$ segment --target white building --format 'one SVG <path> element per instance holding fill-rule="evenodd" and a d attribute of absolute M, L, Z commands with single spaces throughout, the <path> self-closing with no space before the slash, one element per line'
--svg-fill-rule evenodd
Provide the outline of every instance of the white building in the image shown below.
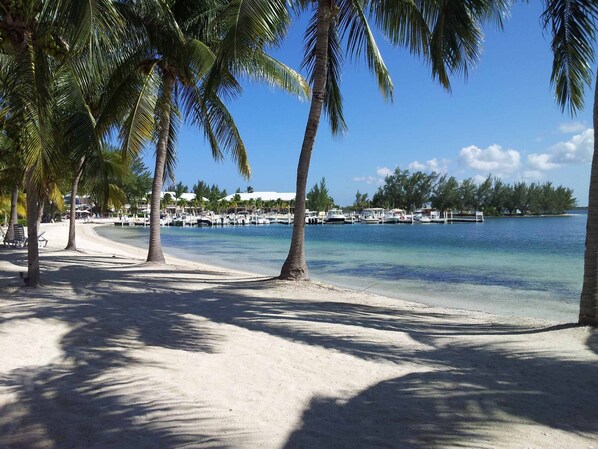
<path fill-rule="evenodd" d="M 185 201 L 190 202 L 194 200 L 196 196 L 194 193 L 182 193 L 180 199 L 187 200 Z M 173 201 L 174 200 L 176 199 L 176 193 L 171 191 L 167 191 L 165 192 L 161 192 L 161 199 L 163 199 L 165 195 L 165 194 L 169 194 Z M 204 203 L 209 201 L 208 199 L 204 197 L 203 199 Z M 149 195 L 152 192 L 148 192 Z"/>
<path fill-rule="evenodd" d="M 241 201 L 245 201 L 261 199 L 263 201 L 272 201 L 281 200 L 287 202 L 289 202 L 296 199 L 296 193 L 263 192 L 256 192 L 248 193 L 235 193 L 227 196 L 221 199 L 221 201 L 231 201 L 238 194 L 241 200 Z"/>

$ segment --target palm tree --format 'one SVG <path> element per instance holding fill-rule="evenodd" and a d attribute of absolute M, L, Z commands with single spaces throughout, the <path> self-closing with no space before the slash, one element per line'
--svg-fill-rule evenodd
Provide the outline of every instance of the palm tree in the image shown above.
<path fill-rule="evenodd" d="M 373 17 L 377 25 L 393 44 L 407 47 L 412 53 L 424 56 L 430 63 L 433 75 L 445 88 L 450 89 L 449 74 L 456 72 L 467 72 L 469 63 L 478 59 L 483 35 L 479 26 L 482 20 L 492 17 L 500 24 L 502 16 L 509 2 L 505 0 L 496 1 L 478 0 L 466 2 L 435 0 L 319 0 L 315 1 L 297 0 L 297 5 L 300 10 L 313 6 L 313 14 L 306 32 L 304 66 L 308 69 L 312 86 L 311 104 L 297 169 L 296 194 L 293 232 L 289 253 L 280 273 L 280 279 L 299 280 L 309 278 L 304 252 L 304 237 L 307 181 L 311 156 L 323 107 L 328 115 L 333 134 L 338 134 L 346 129 L 342 108 L 340 81 L 342 55 L 341 40 L 345 37 L 347 52 L 351 57 L 364 57 L 369 69 L 374 72 L 382 95 L 389 100 L 393 97 L 393 85 L 370 28 L 367 17 Z"/>
<path fill-rule="evenodd" d="M 267 0 L 244 2 L 221 0 L 199 1 L 191 0 L 175 0 L 161 3 L 158 8 L 139 7 L 128 2 L 120 2 L 122 14 L 135 26 L 135 38 L 131 43 L 134 49 L 126 65 L 133 69 L 114 91 L 113 97 L 130 101 L 124 127 L 121 132 L 125 150 L 137 154 L 150 140 L 156 142 L 156 161 L 152 190 L 149 248 L 147 262 L 164 263 L 165 259 L 161 248 L 159 218 L 159 200 L 164 178 L 173 174 L 177 133 L 181 115 L 203 131 L 216 159 L 223 159 L 223 150 L 229 152 L 243 175 L 248 177 L 250 173 L 246 150 L 232 117 L 221 99 L 221 95 L 234 96 L 240 92 L 240 86 L 235 78 L 235 74 L 246 74 L 269 82 L 299 95 L 306 95 L 308 86 L 298 74 L 264 53 L 263 46 L 277 41 L 284 28 L 278 10 L 270 7 Z M 266 20 L 258 11 L 264 12 L 270 21 Z"/>
<path fill-rule="evenodd" d="M 58 88 L 56 72 L 64 61 L 84 48 L 93 48 L 100 37 L 110 29 L 113 33 L 118 27 L 118 18 L 110 0 L 96 0 L 85 2 L 74 0 L 14 0 L 9 2 L 3 1 L 0 6 L 0 68 L 7 74 L 3 78 L 2 95 L 12 115 L 20 124 L 18 139 L 20 157 L 24 161 L 25 187 L 27 195 L 27 213 L 28 237 L 30 241 L 37 241 L 38 223 L 43 196 L 53 192 L 48 190 L 48 186 L 56 185 L 52 175 L 60 172 L 60 165 L 62 161 L 60 128 L 57 104 L 67 105 L 72 100 L 72 96 L 58 97 L 63 92 Z M 29 245 L 27 285 L 33 287 L 39 286 L 39 254 L 37 245 Z"/>
<path fill-rule="evenodd" d="M 89 186 L 102 192 L 102 198 L 108 198 L 110 190 L 109 177 L 123 170 L 121 164 L 126 164 L 127 160 L 116 161 L 112 150 L 106 142 L 108 123 L 99 128 L 97 120 L 103 113 L 102 97 L 111 71 L 116 70 L 118 59 L 104 57 L 109 53 L 107 48 L 102 48 L 102 54 L 93 57 L 86 51 L 65 63 L 59 75 L 61 88 L 74 98 L 68 105 L 72 107 L 73 103 L 77 104 L 76 108 L 61 111 L 63 117 L 61 121 L 64 125 L 64 133 L 67 137 L 65 147 L 68 147 L 67 161 L 72 170 L 69 232 L 66 250 L 76 250 L 76 199 L 79 183 L 83 176 Z"/>
<path fill-rule="evenodd" d="M 545 27 L 550 27 L 553 37 L 551 46 L 554 56 L 551 81 L 555 88 L 557 101 L 563 110 L 567 108 L 572 115 L 583 108 L 585 87 L 591 86 L 592 76 L 591 64 L 594 60 L 594 48 L 596 44 L 598 13 L 598 4 L 593 0 L 545 0 L 546 8 L 542 16 Z M 584 262 L 584 276 L 580 303 L 579 324 L 598 326 L 598 141 L 597 137 L 598 123 L 598 72 L 596 75 L 593 110 L 594 150 L 591 168 Z"/>

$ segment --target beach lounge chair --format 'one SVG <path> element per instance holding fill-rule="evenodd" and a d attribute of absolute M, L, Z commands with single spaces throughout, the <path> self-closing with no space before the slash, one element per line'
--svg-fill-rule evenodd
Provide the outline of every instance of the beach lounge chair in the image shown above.
<path fill-rule="evenodd" d="M 38 247 L 41 248 L 46 246 L 48 242 L 48 240 L 44 237 L 42 236 L 46 233 L 44 232 L 40 233 L 37 238 L 38 243 Z"/>
<path fill-rule="evenodd" d="M 27 246 L 27 238 L 25 234 L 23 225 L 19 224 L 14 224 L 14 238 L 12 239 L 4 238 L 4 246 L 11 246 L 21 248 Z"/>

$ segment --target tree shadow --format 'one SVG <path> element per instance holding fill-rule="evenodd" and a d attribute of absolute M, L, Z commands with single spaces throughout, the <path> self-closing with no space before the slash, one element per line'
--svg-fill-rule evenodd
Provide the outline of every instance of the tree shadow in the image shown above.
<path fill-rule="evenodd" d="M 186 446 L 232 447 L 229 436 L 241 434 L 210 406 L 199 401 L 174 402 L 137 376 L 127 376 L 127 371 L 148 361 L 136 359 L 136 349 L 151 346 L 189 353 L 217 354 L 227 338 L 209 324 L 226 324 L 321 349 L 337 351 L 364 360 L 420 367 L 418 371 L 383 381 L 348 399 L 314 397 L 303 415 L 300 427 L 293 431 L 284 448 L 353 448 L 481 446 L 490 444 L 489 429 L 497 423 L 527 422 L 584 436 L 598 433 L 597 364 L 538 352 L 515 353 L 499 343 L 491 345 L 484 339 L 490 334 L 507 340 L 562 331 L 574 325 L 543 327 L 466 320 L 461 312 L 360 304 L 342 300 L 343 291 L 329 290 L 335 300 L 321 301 L 294 293 L 285 282 L 264 278 L 219 275 L 186 267 L 142 266 L 122 258 L 60 254 L 49 255 L 46 274 L 49 288 L 38 290 L 23 289 L 11 295 L 0 325 L 24 319 L 57 320 L 68 324 L 69 331 L 59 339 L 64 360 L 39 367 L 15 369 L 0 378 L 0 386 L 17 399 L 0 410 L 0 448 L 61 447 L 172 448 Z M 282 293 L 276 300 L 262 293 L 274 288 Z M 596 353 L 596 333 L 587 340 L 587 346 Z M 407 338 L 418 344 L 401 345 Z M 9 281 L 0 278 L 0 288 Z"/>
<path fill-rule="evenodd" d="M 566 362 L 545 358 L 526 359 L 486 348 L 463 348 L 457 351 L 474 352 L 467 357 L 471 362 L 465 366 L 457 365 L 438 371 L 414 373 L 380 382 L 346 401 L 328 397 L 315 397 L 304 413 L 300 427 L 292 433 L 284 447 L 288 449 L 323 447 L 361 448 L 366 447 L 386 448 L 513 447 L 519 443 L 538 447 L 553 447 L 552 430 L 560 431 L 579 436 L 590 444 L 595 440 L 598 430 L 598 410 L 596 406 L 596 377 L 598 370 L 594 363 Z M 539 441 L 533 441 L 528 426 L 537 423 L 545 427 Z M 507 434 L 511 441 L 493 441 L 495 428 L 509 429 Z M 457 359 L 464 361 L 464 357 L 442 350 L 435 355 L 442 361 Z"/>
<path fill-rule="evenodd" d="M 226 429 L 229 436 L 240 432 L 218 415 L 218 411 L 199 401 L 182 397 L 175 401 L 160 392 L 160 385 L 151 385 L 151 379 L 131 374 L 136 366 L 151 367 L 151 362 L 137 359 L 136 350 L 145 347 L 156 347 L 189 353 L 216 353 L 223 337 L 189 314 L 177 296 L 180 292 L 173 289 L 181 273 L 171 269 L 141 270 L 133 264 L 111 258 L 58 255 L 51 257 L 47 274 L 52 284 L 44 289 L 20 289 L 9 295 L 10 303 L 4 307 L 0 324 L 5 325 L 21 320 L 57 320 L 68 325 L 68 330 L 59 340 L 61 358 L 41 366 L 20 367 L 0 376 L 0 390 L 16 399 L 0 408 L 0 448 L 148 448 L 175 448 L 191 445 L 203 445 L 220 448 L 230 447 L 215 429 Z M 76 299 L 69 299 L 63 292 L 75 292 Z M 169 368 L 159 363 L 154 368 L 163 370 Z M 93 269 L 80 270 L 81 263 Z"/>

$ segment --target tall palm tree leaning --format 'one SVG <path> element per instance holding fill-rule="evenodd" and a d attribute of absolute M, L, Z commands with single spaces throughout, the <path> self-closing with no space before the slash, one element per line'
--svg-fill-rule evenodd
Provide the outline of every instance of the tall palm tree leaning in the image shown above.
<path fill-rule="evenodd" d="M 598 34 L 598 3 L 594 0 L 545 0 L 546 8 L 542 16 L 545 28 L 549 27 L 552 33 L 552 42 L 551 47 L 554 55 L 551 82 L 555 86 L 556 100 L 563 109 L 568 108 L 572 115 L 583 108 L 585 87 L 591 86 L 596 38 Z M 597 137 L 598 123 L 598 73 L 596 73 L 593 112 L 594 148 L 591 168 L 589 194 L 584 264 L 584 276 L 580 303 L 579 324 L 597 326 L 598 322 L 598 141 Z"/>
<path fill-rule="evenodd" d="M 240 85 L 235 77 L 240 74 L 266 81 L 297 95 L 306 96 L 310 88 L 300 75 L 267 55 L 262 48 L 268 44 L 277 44 L 286 28 L 286 6 L 273 4 L 268 0 L 231 1 L 227 0 L 174 0 L 140 7 L 130 2 L 122 1 L 120 11 L 137 30 L 133 43 L 138 46 L 127 63 L 133 70 L 120 83 L 113 96 L 118 101 L 129 100 L 128 111 L 121 133 L 125 150 L 137 155 L 149 141 L 156 141 L 156 159 L 150 207 L 150 233 L 147 263 L 165 263 L 160 240 L 160 196 L 165 176 L 172 174 L 175 160 L 175 147 L 181 112 L 194 125 L 202 129 L 216 160 L 223 157 L 223 150 L 227 151 L 237 163 L 239 171 L 248 178 L 250 172 L 246 149 L 232 117 L 221 99 L 221 95 L 234 96 L 240 92 Z M 115 106 L 107 109 L 121 111 L 123 107 Z"/>
<path fill-rule="evenodd" d="M 474 0 L 467 2 L 431 0 L 296 0 L 295 4 L 298 10 L 313 9 L 313 15 L 306 31 L 304 65 L 308 70 L 312 86 L 312 98 L 297 170 L 296 196 L 293 231 L 290 250 L 279 277 L 288 280 L 302 280 L 310 278 L 304 252 L 304 236 L 307 180 L 311 156 L 323 108 L 325 108 L 334 134 L 344 131 L 346 127 L 342 110 L 342 98 L 339 85 L 342 59 L 341 39 L 345 39 L 347 52 L 351 57 L 364 56 L 369 69 L 374 72 L 382 95 L 389 100 L 393 98 L 393 85 L 368 23 L 368 17 L 372 18 L 386 37 L 395 45 L 408 48 L 412 53 L 423 56 L 431 66 L 432 74 L 446 89 L 450 90 L 449 75 L 456 72 L 467 73 L 468 66 L 479 58 L 482 39 L 481 22 L 487 19 L 494 19 L 500 26 L 510 4 L 510 0 Z"/>

